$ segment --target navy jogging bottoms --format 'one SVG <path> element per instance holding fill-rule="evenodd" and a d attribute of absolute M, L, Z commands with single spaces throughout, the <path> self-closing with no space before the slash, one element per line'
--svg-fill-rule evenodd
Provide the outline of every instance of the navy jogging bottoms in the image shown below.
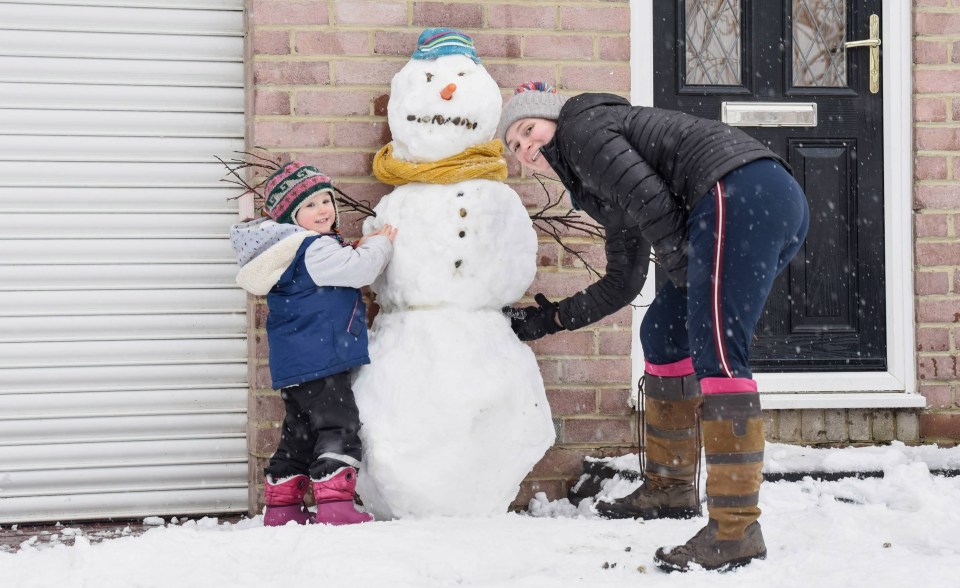
<path fill-rule="evenodd" d="M 657 294 L 642 322 L 640 336 L 646 362 L 654 364 L 669 364 L 691 358 L 698 377 L 752 378 L 749 361 L 751 339 L 774 281 L 801 248 L 809 226 L 809 209 L 803 190 L 786 169 L 774 160 L 764 159 L 749 163 L 729 173 L 716 184 L 690 214 L 688 221 L 688 289 L 685 293 L 668 281 Z"/>

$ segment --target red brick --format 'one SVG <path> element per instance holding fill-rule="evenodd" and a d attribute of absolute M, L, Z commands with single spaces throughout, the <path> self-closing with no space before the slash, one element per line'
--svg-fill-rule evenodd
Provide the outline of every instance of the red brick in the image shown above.
<path fill-rule="evenodd" d="M 254 384 L 255 388 L 263 390 L 268 390 L 272 389 L 272 381 L 268 365 L 258 365 L 255 369 L 255 377 Z"/>
<path fill-rule="evenodd" d="M 621 61 L 630 62 L 630 37 L 602 37 L 600 40 L 600 50 L 599 55 L 601 60 L 614 61 Z"/>
<path fill-rule="evenodd" d="M 946 121 L 947 100 L 943 98 L 916 98 L 914 101 L 914 119 L 918 122 L 942 122 Z"/>
<path fill-rule="evenodd" d="M 424 27 L 445 27 L 468 28 L 480 28 L 483 24 L 483 10 L 481 5 L 474 4 L 433 2 L 413 2 L 413 25 Z"/>
<path fill-rule="evenodd" d="M 953 380 L 960 377 L 960 371 L 958 371 L 958 356 L 933 356 L 931 357 L 921 357 L 918 362 L 918 375 L 920 380 Z"/>
<path fill-rule="evenodd" d="M 553 301 L 570 296 L 583 289 L 595 281 L 593 277 L 585 271 L 569 272 L 542 272 L 537 273 L 534 281 L 527 291 L 531 297 L 536 293 L 542 293 Z"/>
<path fill-rule="evenodd" d="M 918 243 L 916 263 L 920 266 L 956 266 L 960 260 L 960 242 L 953 243 Z"/>
<path fill-rule="evenodd" d="M 586 36 L 564 35 L 526 35 L 524 39 L 523 50 L 524 57 L 542 59 L 569 60 L 591 60 L 594 56 L 594 41 L 592 37 Z"/>
<path fill-rule="evenodd" d="M 628 65 L 592 65 L 590 66 L 563 66 L 561 77 L 561 85 L 564 89 L 594 91 L 613 91 L 628 92 L 630 88 L 630 69 Z"/>
<path fill-rule="evenodd" d="M 545 360 L 537 358 L 538 363 L 543 381 L 545 385 L 557 384 L 559 381 L 560 362 L 556 360 Z"/>
<path fill-rule="evenodd" d="M 609 330 L 600 331 L 600 355 L 620 355 L 629 357 L 632 352 L 633 333 L 629 330 L 625 329 Z"/>
<path fill-rule="evenodd" d="M 373 181 L 364 181 L 366 182 L 343 183 L 338 183 L 337 187 L 346 193 L 352 198 L 371 208 L 375 207 L 383 196 L 390 193 L 395 187 Z"/>
<path fill-rule="evenodd" d="M 581 8 L 575 7 L 560 7 L 560 13 L 561 29 L 574 30 L 580 31 L 591 30 L 625 32 L 630 32 L 630 16 L 629 7 L 625 4 L 621 7 L 598 7 L 594 6 Z"/>
<path fill-rule="evenodd" d="M 370 50 L 369 34 L 365 32 L 327 32 L 311 31 L 297 33 L 295 37 L 295 47 L 298 54 L 305 55 L 368 55 Z"/>
<path fill-rule="evenodd" d="M 597 410 L 597 406 L 596 391 L 588 389 L 548 389 L 546 392 L 552 413 L 555 417 L 560 416 L 574 415 L 595 414 Z"/>
<path fill-rule="evenodd" d="M 916 70 L 914 74 L 915 85 L 914 86 L 914 91 L 919 94 L 928 93 L 956 93 L 960 92 L 960 71 L 946 70 Z"/>
<path fill-rule="evenodd" d="M 960 323 L 960 298 L 951 300 L 928 300 L 920 299 L 918 305 L 918 321 L 922 323 Z"/>
<path fill-rule="evenodd" d="M 337 147 L 361 147 L 378 149 L 391 141 L 391 135 L 387 122 L 347 122 L 334 124 L 334 140 L 333 145 Z"/>
<path fill-rule="evenodd" d="M 485 64 L 487 70 L 501 88 L 514 88 L 525 81 L 536 80 L 543 81 L 550 84 L 556 84 L 557 71 L 554 65 L 525 65 L 517 62 L 501 64 Z"/>
<path fill-rule="evenodd" d="M 915 145 L 918 150 L 935 150 L 939 151 L 948 150 L 960 150 L 960 129 L 948 128 L 917 128 L 915 131 Z"/>
<path fill-rule="evenodd" d="M 254 427 L 248 427 L 248 446 L 254 454 L 259 455 L 268 456 L 275 452 L 278 445 L 280 436 L 280 426 L 268 426 L 264 427 L 256 426 Z"/>
<path fill-rule="evenodd" d="M 632 324 L 632 314 L 633 310 L 631 306 L 627 305 L 622 309 L 593 324 L 598 327 L 605 326 L 616 326 L 629 329 Z"/>
<path fill-rule="evenodd" d="M 920 432 L 921 439 L 927 442 L 927 439 L 945 439 L 960 440 L 960 413 L 921 413 L 919 417 Z"/>
<path fill-rule="evenodd" d="M 521 39 L 519 35 L 501 34 L 494 34 L 484 33 L 482 34 L 474 34 L 473 37 L 478 55 L 483 59 L 490 57 L 509 58 L 519 58 L 521 55 Z"/>
<path fill-rule="evenodd" d="M 917 36 L 926 36 L 955 35 L 960 33 L 960 14 L 956 13 L 932 12 L 917 12 L 914 17 L 914 27 L 913 34 Z"/>
<path fill-rule="evenodd" d="M 376 94 L 372 92 L 353 90 L 343 90 L 321 91 L 303 90 L 296 93 L 296 114 L 303 115 L 348 116 L 357 115 L 371 115 L 371 105 Z"/>
<path fill-rule="evenodd" d="M 330 68 L 328 62 L 318 61 L 266 61 L 258 60 L 253 63 L 254 84 L 301 85 L 328 84 L 330 80 Z"/>
<path fill-rule="evenodd" d="M 537 262 L 538 267 L 542 268 L 547 267 L 558 267 L 559 251 L 560 247 L 554 240 L 540 242 L 538 245 Z"/>
<path fill-rule="evenodd" d="M 284 24 L 301 25 L 321 25 L 328 24 L 327 2 L 318 1 L 252 0 L 252 21 L 259 25 L 280 25 Z"/>
<path fill-rule="evenodd" d="M 561 365 L 561 382 L 565 384 L 617 384 L 628 385 L 632 379 L 631 361 L 627 358 L 621 359 L 564 359 Z"/>
<path fill-rule="evenodd" d="M 627 418 L 621 419 L 579 418 L 577 419 L 565 419 L 563 429 L 564 443 L 628 444 L 634 441 L 635 435 L 631 424 L 632 420 Z"/>
<path fill-rule="evenodd" d="M 282 422 L 284 418 L 285 412 L 284 404 L 279 395 L 275 394 L 264 395 L 262 394 L 257 394 L 252 397 L 249 409 L 248 417 L 250 421 L 257 422 Z"/>
<path fill-rule="evenodd" d="M 945 237 L 949 235 L 948 216 L 944 214 L 916 214 L 914 217 L 914 225 L 917 238 L 932 237 Z"/>
<path fill-rule="evenodd" d="M 502 5 L 489 5 L 487 9 L 488 27 L 498 29 L 524 29 L 551 30 L 557 28 L 557 8 L 552 6 Z"/>
<path fill-rule="evenodd" d="M 915 64 L 943 64 L 947 63 L 947 44 L 944 42 L 918 40 L 913 41 L 914 50 L 913 55 Z"/>
<path fill-rule="evenodd" d="M 595 355 L 594 335 L 592 331 L 580 330 L 576 331 L 564 331 L 530 342 L 530 346 L 537 355 L 563 356 L 568 355 L 580 356 L 587 355 Z"/>
<path fill-rule="evenodd" d="M 526 509 L 530 502 L 536 494 L 541 492 L 545 493 L 548 500 L 556 500 L 566 497 L 566 484 L 561 480 L 525 480 L 521 483 L 517 497 L 513 500 L 511 507 L 515 509 Z"/>
<path fill-rule="evenodd" d="M 949 329 L 943 328 L 919 328 L 917 331 L 917 340 L 916 344 L 918 352 L 946 352 L 950 350 L 950 333 Z"/>
<path fill-rule="evenodd" d="M 960 190 L 957 185 L 919 185 L 915 187 L 914 194 L 915 198 L 914 209 L 940 210 L 960 208 Z"/>
<path fill-rule="evenodd" d="M 254 105 L 255 114 L 260 115 L 287 115 L 291 113 L 289 92 L 283 91 L 274 91 L 256 88 L 255 91 Z"/>
<path fill-rule="evenodd" d="M 509 182 L 510 186 L 517 192 L 526 207 L 539 210 L 546 206 L 548 198 L 555 203 L 564 189 L 560 182 L 545 180 L 544 185 L 534 180 L 521 182 L 515 181 Z M 561 214 L 569 209 L 569 197 L 564 196 L 561 206 L 551 211 Z M 516 165 L 516 159 L 511 156 L 506 159 Z"/>
<path fill-rule="evenodd" d="M 529 475 L 534 478 L 543 477 L 555 477 L 560 476 L 570 479 L 578 477 L 583 473 L 583 459 L 591 452 L 581 449 L 574 449 L 559 447 L 551 447 L 535 466 Z"/>
<path fill-rule="evenodd" d="M 293 153 L 291 158 L 317 167 L 333 177 L 341 180 L 346 177 L 366 177 L 372 175 L 372 165 L 373 153 L 351 151 L 349 152 L 311 152 Z"/>
<path fill-rule="evenodd" d="M 944 295 L 950 292 L 949 273 L 945 271 L 925 271 L 915 273 L 915 294 L 922 296 L 937 295 Z"/>
<path fill-rule="evenodd" d="M 952 408 L 955 406 L 954 395 L 950 385 L 942 384 L 920 386 L 920 393 L 927 401 L 928 409 L 941 409 Z"/>
<path fill-rule="evenodd" d="M 405 65 L 407 61 L 378 61 L 336 61 L 333 66 L 335 73 L 336 83 L 340 85 L 354 84 L 359 85 L 389 85 L 394 75 Z"/>
<path fill-rule="evenodd" d="M 279 55 L 290 54 L 290 34 L 286 31 L 267 31 L 259 29 L 255 29 L 252 36 L 252 45 L 254 55 L 262 55 L 266 54 Z"/>
<path fill-rule="evenodd" d="M 384 31 L 376 31 L 374 37 L 374 53 L 378 55 L 385 55 L 409 57 L 417 47 L 417 41 L 420 34 L 416 32 Z"/>
<path fill-rule="evenodd" d="M 953 100 L 953 110 L 952 108 L 953 116 L 953 120 L 960 120 L 960 100 Z"/>
<path fill-rule="evenodd" d="M 948 179 L 948 173 L 947 158 L 943 156 L 918 156 L 915 158 L 914 173 L 915 179 L 922 180 L 944 180 Z"/>
<path fill-rule="evenodd" d="M 607 262 L 604 243 L 577 243 L 569 242 L 568 246 L 575 251 L 579 253 L 579 257 L 568 251 L 564 250 L 562 260 L 563 266 L 579 268 L 585 268 L 587 264 L 602 274 L 607 264 Z M 580 237 L 591 238 L 582 233 Z M 588 222 L 595 224 L 592 220 Z"/>
<path fill-rule="evenodd" d="M 325 146 L 329 144 L 329 124 L 321 122 L 285 122 L 262 121 L 254 123 L 254 143 L 259 146 L 270 147 L 290 146 L 295 147 L 314 147 Z"/>
<path fill-rule="evenodd" d="M 913 0 L 914 7 L 943 7 L 947 6 L 948 0 Z"/>
<path fill-rule="evenodd" d="M 359 25 L 402 26 L 407 24 L 407 1 L 396 1 L 336 0 L 333 5 L 334 19 L 338 25 Z"/>
<path fill-rule="evenodd" d="M 617 416 L 628 416 L 636 414 L 635 410 L 628 404 L 631 394 L 631 390 L 627 389 L 600 389 L 600 397 L 599 412 L 604 415 Z"/>
<path fill-rule="evenodd" d="M 954 42 L 952 45 L 952 53 L 953 57 L 952 59 L 952 63 L 956 64 L 960 63 L 960 42 Z"/>

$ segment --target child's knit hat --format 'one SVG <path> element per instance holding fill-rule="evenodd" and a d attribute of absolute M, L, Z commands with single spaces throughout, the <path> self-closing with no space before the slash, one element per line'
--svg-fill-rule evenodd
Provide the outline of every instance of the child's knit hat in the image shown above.
<path fill-rule="evenodd" d="M 411 59 L 430 60 L 436 59 L 448 55 L 461 54 L 467 56 L 476 63 L 481 63 L 475 49 L 473 39 L 468 35 L 456 29 L 437 27 L 424 29 L 417 42 L 418 47 L 412 55 Z"/>
<path fill-rule="evenodd" d="M 518 120 L 525 118 L 539 118 L 557 121 L 561 109 L 568 98 L 557 93 L 556 88 L 543 82 L 533 81 L 524 83 L 517 87 L 514 94 L 504 107 L 502 111 L 498 128 L 498 135 L 505 145 L 507 143 L 505 134 L 510 126 Z"/>
<path fill-rule="evenodd" d="M 295 217 L 297 211 L 307 198 L 314 194 L 325 191 L 333 192 L 331 178 L 323 174 L 315 167 L 293 161 L 284 164 L 265 181 L 265 193 L 264 210 L 269 217 L 279 223 L 296 224 Z M 339 218 L 337 213 L 337 219 L 334 225 L 335 229 L 339 223 Z M 336 210 L 336 202 L 334 198 L 334 206 Z"/>

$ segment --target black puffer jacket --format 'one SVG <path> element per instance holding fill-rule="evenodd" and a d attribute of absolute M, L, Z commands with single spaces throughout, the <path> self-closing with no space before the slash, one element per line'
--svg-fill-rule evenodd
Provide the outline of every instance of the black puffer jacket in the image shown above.
<path fill-rule="evenodd" d="M 638 228 L 642 238 L 651 243 L 658 263 L 677 286 L 685 286 L 687 263 L 686 253 L 687 237 L 686 223 L 689 213 L 720 178 L 747 163 L 764 158 L 774 159 L 790 169 L 780 157 L 741 130 L 720 123 L 679 112 L 647 107 L 631 106 L 627 100 L 612 94 L 582 94 L 567 101 L 560 113 L 554 139 L 540 150 L 570 192 L 574 203 L 607 228 L 609 238 L 612 229 Z"/>

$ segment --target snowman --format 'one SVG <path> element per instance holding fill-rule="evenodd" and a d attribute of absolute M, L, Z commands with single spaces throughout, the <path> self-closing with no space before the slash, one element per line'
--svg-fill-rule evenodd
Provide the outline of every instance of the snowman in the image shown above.
<path fill-rule="evenodd" d="M 373 171 L 382 182 L 398 186 L 375 207 L 376 216 L 364 222 L 365 234 L 389 223 L 398 228 L 392 261 L 372 286 L 381 309 L 370 332 L 370 365 L 362 366 L 354 385 L 362 422 L 363 459 L 357 491 L 366 506 L 378 519 L 437 516 L 485 516 L 506 512 L 522 481 L 556 439 L 539 367 L 531 350 L 517 339 L 500 309 L 521 298 L 536 274 L 537 239 L 530 219 L 516 192 L 502 182 L 507 176 L 501 141 L 493 139 L 503 104 L 498 86 L 480 63 L 470 37 L 453 29 L 426 29 L 411 60 L 393 77 L 387 117 L 393 140 L 376 155 Z"/>

